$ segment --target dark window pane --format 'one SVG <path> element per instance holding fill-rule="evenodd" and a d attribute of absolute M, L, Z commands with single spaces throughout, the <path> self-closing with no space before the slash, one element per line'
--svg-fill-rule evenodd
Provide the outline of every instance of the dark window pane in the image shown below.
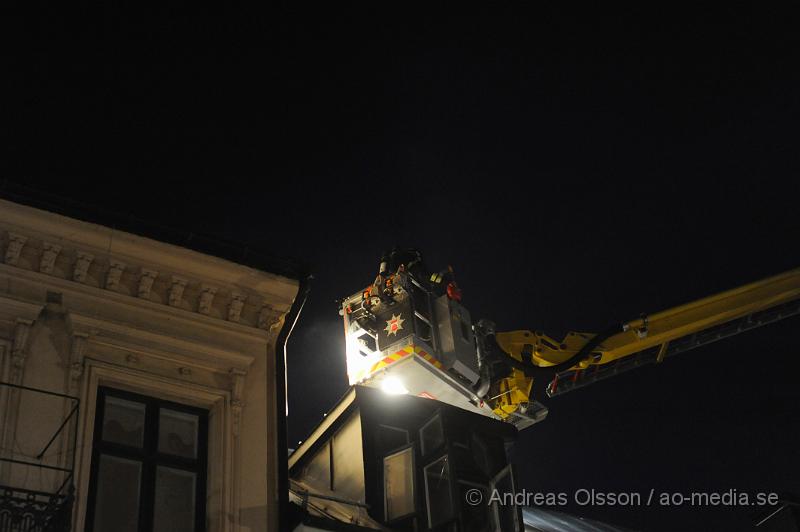
<path fill-rule="evenodd" d="M 460 443 L 453 443 L 451 450 L 451 458 L 454 469 L 453 473 L 456 478 L 461 478 L 465 474 L 468 476 L 475 476 L 475 473 L 478 469 L 471 451 L 470 448 Z"/>
<path fill-rule="evenodd" d="M 141 470 L 142 465 L 138 462 L 107 455 L 101 455 L 99 461 L 99 467 L 97 480 L 94 525 L 94 532 L 136 532 L 138 527 L 139 501 Z"/>
<path fill-rule="evenodd" d="M 458 481 L 459 496 L 459 500 L 461 504 L 461 514 L 464 532 L 485 532 L 490 530 L 490 515 L 491 507 L 488 502 L 490 499 L 489 491 L 487 486 L 465 481 Z"/>
<path fill-rule="evenodd" d="M 490 477 L 495 474 L 495 469 L 493 465 L 492 458 L 489 447 L 482 437 L 479 434 L 473 433 L 471 439 L 473 456 L 476 463 L 480 470 Z"/>
<path fill-rule="evenodd" d="M 193 532 L 194 528 L 196 481 L 196 475 L 192 472 L 157 466 L 154 511 L 154 532 Z"/>
<path fill-rule="evenodd" d="M 428 511 L 428 524 L 431 528 L 449 519 L 453 516 L 453 499 L 451 490 L 449 465 L 448 456 L 446 455 L 425 467 L 424 474 L 426 493 L 426 499 Z"/>
<path fill-rule="evenodd" d="M 141 448 L 143 443 L 145 416 L 145 404 L 110 396 L 105 396 L 105 411 L 103 421 L 102 436 L 105 441 Z"/>
<path fill-rule="evenodd" d="M 399 448 L 409 443 L 409 437 L 408 432 L 404 429 L 383 425 L 379 425 L 377 432 L 377 454 L 383 454 Z"/>
<path fill-rule="evenodd" d="M 431 452 L 437 450 L 444 442 L 444 438 L 443 429 L 440 416 L 437 414 L 420 429 L 420 435 L 422 454 L 427 455 Z"/>
<path fill-rule="evenodd" d="M 168 409 L 161 407 L 159 421 L 159 452 L 190 458 L 196 458 L 197 454 L 198 420 L 198 416 Z"/>

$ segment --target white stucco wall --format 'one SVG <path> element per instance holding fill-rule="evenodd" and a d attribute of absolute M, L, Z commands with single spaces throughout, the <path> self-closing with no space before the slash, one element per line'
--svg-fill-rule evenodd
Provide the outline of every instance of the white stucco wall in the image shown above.
<path fill-rule="evenodd" d="M 82 401 L 76 428 L 78 435 L 75 484 L 78 490 L 75 515 L 76 530 L 83 530 L 97 386 L 105 385 L 209 409 L 208 531 L 257 531 L 276 529 L 276 430 L 278 419 L 273 382 L 276 335 L 297 292 L 298 282 L 178 247 L 0 200 L 0 356 L 0 375 L 3 381 L 76 396 Z M 66 402 L 0 389 L 0 441 L 3 457 L 30 457 L 38 453 L 66 413 Z M 55 473 L 24 473 L 20 467 L 0 466 L 0 484 L 20 484 L 33 489 L 53 489 Z M 66 440 L 56 443 L 44 459 L 59 463 L 71 450 Z"/>

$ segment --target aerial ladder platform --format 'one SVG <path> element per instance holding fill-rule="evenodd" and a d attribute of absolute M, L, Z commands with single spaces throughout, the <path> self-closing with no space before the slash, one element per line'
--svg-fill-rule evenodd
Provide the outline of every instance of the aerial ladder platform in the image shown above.
<path fill-rule="evenodd" d="M 497 331 L 493 321 L 472 319 L 464 304 L 451 267 L 430 274 L 417 250 L 395 250 L 383 256 L 378 275 L 371 285 L 341 301 L 340 313 L 344 322 L 349 383 L 381 388 L 388 393 L 407 393 L 444 402 L 516 425 L 522 430 L 546 418 L 547 408 L 535 399 L 534 383 L 542 383 L 546 396 L 553 397 L 647 364 L 661 362 L 668 357 L 800 314 L 800 268 L 660 312 L 611 325 L 599 333 L 569 332 L 559 341 L 537 330 Z"/>

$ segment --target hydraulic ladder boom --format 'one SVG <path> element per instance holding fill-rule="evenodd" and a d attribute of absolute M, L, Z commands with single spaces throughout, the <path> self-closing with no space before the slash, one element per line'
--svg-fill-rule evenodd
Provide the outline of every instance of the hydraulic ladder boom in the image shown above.
<path fill-rule="evenodd" d="M 642 316 L 604 334 L 602 339 L 599 335 L 569 332 L 561 343 L 538 332 L 520 331 L 496 333 L 496 343 L 509 357 L 533 368 L 544 370 L 550 369 L 549 375 L 552 379 L 547 387 L 548 395 L 554 396 L 647 363 L 660 362 L 666 357 L 800 313 L 800 268 L 648 316 Z M 508 400 L 503 406 L 505 410 L 515 407 L 514 400 L 528 400 L 517 393 L 530 394 L 530 388 L 520 391 L 520 385 L 536 373 L 516 364 L 513 376 L 499 387 L 501 392 L 516 388 L 513 393 L 506 393 Z M 586 349 L 593 340 L 596 345 Z"/>

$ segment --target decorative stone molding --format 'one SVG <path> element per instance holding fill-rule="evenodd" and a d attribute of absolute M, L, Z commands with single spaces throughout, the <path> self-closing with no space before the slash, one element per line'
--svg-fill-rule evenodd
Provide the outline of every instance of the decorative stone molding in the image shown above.
<path fill-rule="evenodd" d="M 70 357 L 70 384 L 69 382 L 70 393 L 75 394 L 79 388 L 80 381 L 83 375 L 84 369 L 84 359 L 89 335 L 81 333 L 74 333 L 72 337 L 72 341 Z"/>
<path fill-rule="evenodd" d="M 239 322 L 241 316 L 241 312 L 245 301 L 247 296 L 243 294 L 234 291 L 231 295 L 231 300 L 229 304 L 228 311 L 228 321 L 235 322 Z"/>
<path fill-rule="evenodd" d="M 168 295 L 168 302 L 170 306 L 179 307 L 181 304 L 185 287 L 188 283 L 188 279 L 173 275 L 171 279 L 171 284 Z"/>
<path fill-rule="evenodd" d="M 263 342 L 263 335 L 254 330 L 228 331 L 211 321 L 198 326 L 190 313 L 166 321 L 166 329 L 139 328 L 73 311 L 70 315 L 73 331 L 87 333 L 92 339 L 92 355 L 101 358 L 116 352 L 118 357 L 120 349 L 140 360 L 143 365 L 148 361 L 157 360 L 159 365 L 168 362 L 175 371 L 180 367 L 200 368 L 219 374 L 228 375 L 231 368 L 247 369 L 256 361 L 252 351 Z M 227 336 L 233 344 L 220 346 L 212 339 L 217 335 Z M 193 336 L 187 338 L 183 331 L 195 331 L 204 330 L 202 338 Z"/>
<path fill-rule="evenodd" d="M 232 393 L 231 397 L 233 433 L 235 437 L 238 437 L 240 432 L 241 415 L 244 404 L 242 398 L 244 387 L 244 381 L 246 372 L 240 369 L 233 368 L 229 371 L 232 378 Z"/>
<path fill-rule="evenodd" d="M 76 251 L 76 260 L 73 271 L 72 279 L 77 282 L 83 283 L 86 279 L 89 267 L 94 259 L 94 255 L 90 253 L 82 251 Z"/>
<path fill-rule="evenodd" d="M 56 259 L 62 248 L 60 245 L 47 242 L 43 242 L 43 249 L 40 260 L 39 270 L 41 273 L 52 274 L 54 269 Z"/>
<path fill-rule="evenodd" d="M 42 274 L 83 285 L 94 291 L 98 286 L 112 292 L 153 302 L 161 302 L 173 308 L 215 318 L 235 328 L 243 326 L 273 331 L 290 306 L 296 290 L 296 281 L 217 258 L 203 255 L 193 251 L 127 234 L 121 239 L 116 230 L 78 221 L 19 205 L 0 199 L 0 230 L 6 233 L 6 245 L 0 256 L 5 263 L 32 273 Z M 101 262 L 96 280 L 89 275 L 97 261 Z M 59 259 L 65 255 L 72 263 L 61 270 Z M 223 302 L 216 296 L 221 293 L 226 294 Z M 191 290 L 185 289 L 191 282 Z"/>
<path fill-rule="evenodd" d="M 144 299 L 149 299 L 152 287 L 154 282 L 157 277 L 159 272 L 155 270 L 146 268 L 142 268 L 137 290 L 137 297 Z"/>
<path fill-rule="evenodd" d="M 11 265 L 17 265 L 23 247 L 27 240 L 27 237 L 16 233 L 9 232 L 8 235 L 9 239 L 7 248 L 5 253 L 4 260 L 5 263 Z"/>
<path fill-rule="evenodd" d="M 109 290 L 116 291 L 118 290 L 121 276 L 127 265 L 120 261 L 113 259 L 110 262 L 106 278 L 105 288 Z"/>
<path fill-rule="evenodd" d="M 215 287 L 210 286 L 206 284 L 202 284 L 201 289 L 198 305 L 198 312 L 207 316 L 210 312 L 213 304 L 214 297 L 218 289 Z"/>
<path fill-rule="evenodd" d="M 267 328 L 289 309 L 297 293 L 297 281 L 203 253 L 0 200 L 0 264 L 0 294 L 0 325 L 8 344 L 0 357 L 5 363 L 5 380 L 66 393 L 81 399 L 80 417 L 71 420 L 79 435 L 74 445 L 68 436 L 53 443 L 52 465 L 68 465 L 75 450 L 73 530 L 84 530 L 91 473 L 92 443 L 98 387 L 108 386 L 206 409 L 208 414 L 208 456 L 206 518 L 208 532 L 234 532 L 242 527 L 263 530 L 277 528 L 273 521 L 277 485 L 273 482 L 276 416 L 273 399 L 263 400 L 267 380 L 252 377 L 271 375 L 276 355 L 273 334 L 255 327 L 262 307 L 269 306 L 264 323 Z M 13 448 L 17 426 L 35 436 L 39 427 L 17 424 L 17 413 L 35 421 L 38 412 L 66 415 L 72 410 L 33 401 L 14 401 L 15 393 L 5 394 L 0 423 L 0 447 Z M 57 252 L 48 242 L 62 246 Z M 41 480 L 49 486 L 49 476 Z"/>
<path fill-rule="evenodd" d="M 258 319 L 258 327 L 267 330 L 273 330 L 280 321 L 280 314 L 268 304 L 265 304 L 260 311 Z"/>
<path fill-rule="evenodd" d="M 190 282 L 188 278 L 180 275 L 167 276 L 167 283 L 156 284 L 161 275 L 160 270 L 147 265 L 135 265 L 109 256 L 108 265 L 100 285 L 108 290 L 152 301 L 153 293 L 157 291 L 160 300 L 175 308 L 196 312 L 205 316 L 211 316 L 217 296 L 221 291 L 231 290 L 228 302 L 217 305 L 223 307 L 221 315 L 214 316 L 234 324 L 241 324 L 274 332 L 275 327 L 279 326 L 284 312 L 276 307 L 276 302 L 260 293 L 251 306 L 248 302 L 252 299 L 252 294 L 211 280 L 198 279 L 199 289 L 186 296 L 186 289 Z M 42 243 L 42 251 L 38 262 L 23 264 L 25 270 L 36 271 L 83 284 L 87 284 L 88 274 L 98 255 L 85 249 L 65 248 L 61 245 L 46 241 Z M 6 250 L 6 259 L 17 264 L 26 244 L 31 244 L 31 238 L 9 231 L 9 245 Z M 74 254 L 74 261 L 70 270 L 57 272 L 55 264 L 61 254 Z M 131 270 L 140 272 L 136 276 L 124 277 L 124 273 Z M 244 314 L 252 306 L 256 312 Z"/>
<path fill-rule="evenodd" d="M 26 359 L 27 353 L 26 347 L 30 329 L 34 322 L 33 320 L 18 318 L 15 326 L 11 354 L 11 384 L 20 384 Z"/>

